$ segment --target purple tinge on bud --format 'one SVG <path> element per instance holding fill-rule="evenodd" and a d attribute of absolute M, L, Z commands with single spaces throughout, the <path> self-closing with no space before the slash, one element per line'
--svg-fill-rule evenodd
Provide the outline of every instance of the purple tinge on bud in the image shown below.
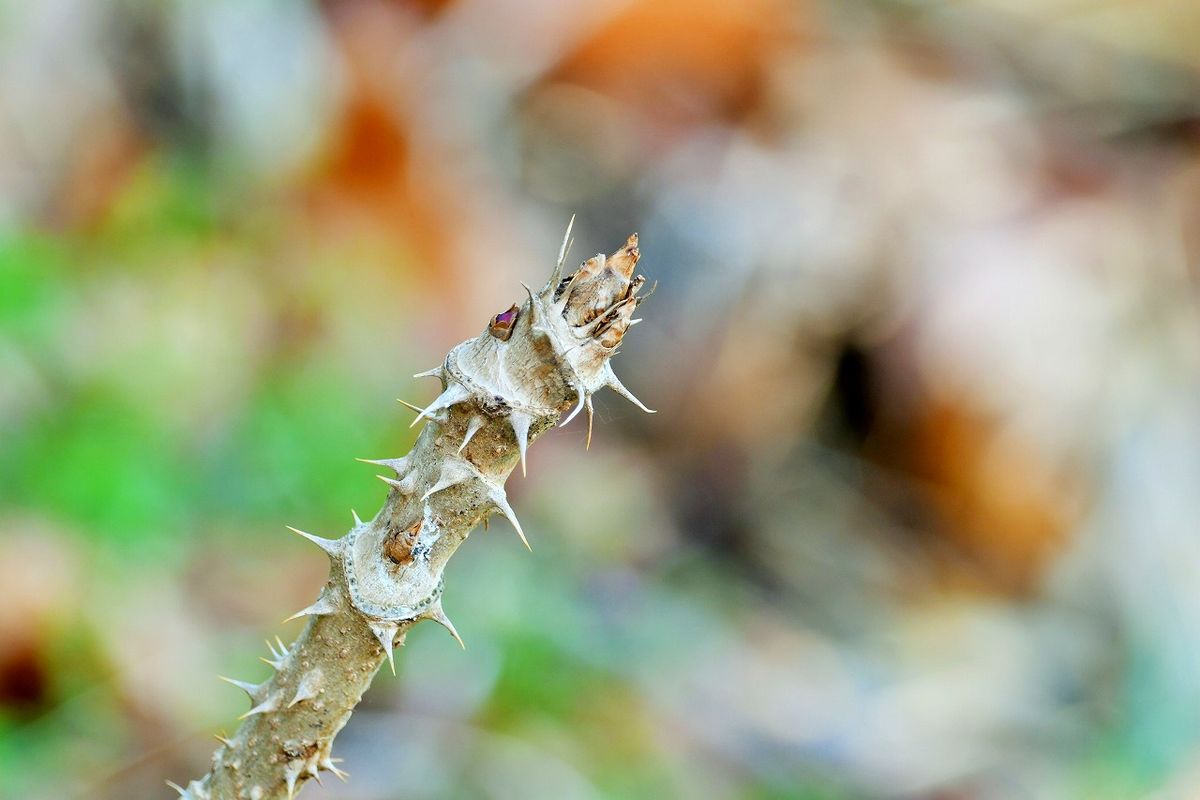
<path fill-rule="evenodd" d="M 518 306 L 514 304 L 507 310 L 498 314 L 494 317 L 489 325 L 489 332 L 493 336 L 503 341 L 507 341 L 511 336 L 520 312 Z"/>

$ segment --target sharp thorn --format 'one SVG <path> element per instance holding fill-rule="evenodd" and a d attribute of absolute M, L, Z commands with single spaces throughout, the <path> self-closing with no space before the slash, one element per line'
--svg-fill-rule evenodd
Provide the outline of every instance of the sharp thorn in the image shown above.
<path fill-rule="evenodd" d="M 406 496 L 412 494 L 413 490 L 413 481 L 407 477 L 403 480 L 398 480 L 382 475 L 375 476 L 390 487 L 396 490 Z"/>
<path fill-rule="evenodd" d="M 417 379 L 428 377 L 436 377 L 440 378 L 442 374 L 442 368 L 439 364 L 439 366 L 425 371 L 414 374 L 413 377 Z"/>
<path fill-rule="evenodd" d="M 503 487 L 491 487 L 489 494 L 490 498 L 493 502 L 514 528 L 522 542 L 529 551 L 532 549 L 524 533 L 519 521 L 507 499 Z"/>
<path fill-rule="evenodd" d="M 293 532 L 307 539 L 315 544 L 332 557 L 336 556 L 340 553 L 342 546 L 340 540 L 331 540 L 316 536 L 300 530 L 292 526 L 284 526 Z"/>
<path fill-rule="evenodd" d="M 236 687 L 243 690 L 253 701 L 261 688 L 260 685 L 238 680 L 224 676 L 218 675 L 219 679 Z"/>
<path fill-rule="evenodd" d="M 564 427 L 576 416 L 583 407 L 587 393 L 585 389 L 581 386 L 576 387 L 578 397 L 578 401 L 575 407 L 565 419 L 560 423 L 559 427 Z"/>
<path fill-rule="evenodd" d="M 554 292 L 562 278 L 563 267 L 572 243 L 571 235 L 575 218 L 573 213 L 566 229 L 554 268 L 543 292 L 552 301 Z"/>
<path fill-rule="evenodd" d="M 484 419 L 480 416 L 472 416 L 469 422 L 462 441 L 457 451 L 461 453 L 473 437 L 484 425 Z"/>
<path fill-rule="evenodd" d="M 420 407 L 402 399 L 397 398 L 397 401 L 406 407 L 418 413 L 421 413 L 423 409 Z"/>
<path fill-rule="evenodd" d="M 414 426 L 423 418 L 432 418 L 432 415 L 444 408 L 449 408 L 456 404 L 465 400 L 470 396 L 469 390 L 457 383 L 452 383 L 427 407 L 420 412 L 410 425 L 410 428 Z"/>
<path fill-rule="evenodd" d="M 426 500 L 435 493 L 467 481 L 477 475 L 465 461 L 451 459 L 447 459 L 443 464 L 438 480 L 422 497 L 422 501 Z"/>
<path fill-rule="evenodd" d="M 592 401 L 589 394 L 586 399 L 585 405 L 587 413 L 587 422 L 588 420 L 585 450 L 590 451 L 590 445 L 592 440 L 593 424 L 593 419 L 594 415 Z"/>
<path fill-rule="evenodd" d="M 527 319 L 527 326 L 532 329 L 537 324 L 537 305 L 534 298 L 534 294 L 528 285 L 523 282 L 521 284 L 527 293 L 529 300 L 529 309 L 528 314 L 524 315 Z"/>
<path fill-rule="evenodd" d="M 336 767 L 335 760 L 327 756 L 321 758 L 319 765 L 321 768 L 331 772 L 340 780 L 345 782 L 350 774 Z"/>
<path fill-rule="evenodd" d="M 526 477 L 526 453 L 528 441 L 528 435 L 530 424 L 530 418 L 523 413 L 514 411 L 509 415 L 509 420 L 513 430 L 519 452 L 522 475 Z"/>
<path fill-rule="evenodd" d="M 466 650 L 465 643 L 444 611 L 439 602 L 430 609 L 427 613 L 428 618 L 438 623 L 447 629 L 463 650 Z"/>
<path fill-rule="evenodd" d="M 178 793 L 180 797 L 187 797 L 187 791 L 183 788 L 177 784 L 169 780 L 165 780 L 166 785 L 167 785 Z"/>
<path fill-rule="evenodd" d="M 618 394 L 634 404 L 646 413 L 654 414 L 656 411 L 648 408 L 621 383 L 608 364 L 605 368 L 607 381 L 606 385 Z"/>
<path fill-rule="evenodd" d="M 572 231 L 576 215 L 573 213 L 566 228 L 556 263 L 559 269 L 561 269 L 569 252 Z"/>
<path fill-rule="evenodd" d="M 378 640 L 387 657 L 392 674 L 395 675 L 395 668 L 393 648 L 393 641 L 399 625 L 389 623 L 383 624 L 373 623 L 369 623 L 369 627 Z"/>
<path fill-rule="evenodd" d="M 237 718 L 241 720 L 256 714 L 274 711 L 278 708 L 278 695 L 272 695 L 271 697 L 246 712 Z"/>
<path fill-rule="evenodd" d="M 398 398 L 396 401 L 419 414 L 423 413 L 425 409 Z M 439 422 L 443 421 L 436 410 L 435 413 L 427 418 L 434 422 Z M 412 428 L 416 421 L 409 426 Z"/>
<path fill-rule="evenodd" d="M 402 475 L 407 471 L 409 458 L 405 457 L 390 459 L 371 459 L 357 458 L 354 460 L 367 464 L 389 468 L 398 475 Z"/>
<path fill-rule="evenodd" d="M 303 701 L 313 699 L 318 696 L 317 687 L 308 681 L 306 675 L 306 679 L 302 680 L 296 691 L 295 695 L 288 705 L 288 709 Z"/>
<path fill-rule="evenodd" d="M 330 614 L 335 612 L 337 608 L 334 603 L 330 601 L 324 591 L 314 603 L 283 620 L 284 623 L 306 616 L 321 616 Z"/>

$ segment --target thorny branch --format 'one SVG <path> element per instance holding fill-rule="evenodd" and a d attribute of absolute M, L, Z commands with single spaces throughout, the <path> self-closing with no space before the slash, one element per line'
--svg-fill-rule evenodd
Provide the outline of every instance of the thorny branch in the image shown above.
<path fill-rule="evenodd" d="M 518 462 L 525 471 L 526 447 L 565 414 L 564 425 L 586 408 L 590 447 L 593 393 L 606 386 L 649 412 L 618 380 L 608 363 L 627 330 L 638 322 L 633 316 L 645 278 L 632 275 L 640 257 L 636 233 L 611 256 L 595 255 L 566 277 L 562 273 L 572 231 L 569 225 L 555 268 L 544 287 L 493 318 L 483 333 L 452 348 L 441 365 L 416 376 L 439 378 L 443 392 L 413 421 L 429 420 L 408 456 L 367 462 L 389 469 L 396 476 L 379 476 L 391 488 L 385 504 L 371 521 L 358 520 L 342 539 L 326 539 L 291 528 L 327 553 L 331 565 L 328 580 L 315 602 L 292 617 L 309 616 L 307 627 L 292 645 L 271 646 L 272 676 L 260 684 L 224 679 L 247 692 L 251 703 L 237 732 L 214 752 L 210 772 L 176 791 L 189 800 L 264 800 L 293 797 L 304 782 L 326 770 L 344 778 L 331 755 L 332 744 L 385 659 L 394 670 L 393 647 L 403 642 L 409 628 L 423 619 L 435 620 L 462 642 L 442 607 L 444 565 L 477 524 L 499 511 L 529 546 L 503 487 Z"/>

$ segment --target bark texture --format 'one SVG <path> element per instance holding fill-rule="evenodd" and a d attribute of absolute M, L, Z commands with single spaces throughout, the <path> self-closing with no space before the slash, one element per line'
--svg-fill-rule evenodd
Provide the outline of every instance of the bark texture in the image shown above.
<path fill-rule="evenodd" d="M 498 511 L 526 538 L 504 492 L 504 482 L 518 463 L 524 471 L 526 447 L 566 413 L 565 424 L 586 408 L 590 446 L 593 393 L 606 385 L 649 412 L 618 380 L 608 363 L 633 319 L 645 279 L 632 275 L 640 257 L 636 233 L 611 256 L 598 254 L 564 277 L 563 266 L 570 239 L 570 227 L 547 285 L 535 293 L 526 286 L 527 300 L 495 316 L 481 335 L 453 347 L 440 366 L 418 375 L 439 378 L 443 392 L 413 422 L 428 421 L 410 454 L 372 462 L 394 474 L 379 476 L 392 488 L 384 505 L 372 521 L 360 521 L 341 539 L 326 539 L 292 529 L 320 547 L 330 558 L 330 575 L 316 602 L 296 615 L 310 618 L 305 630 L 289 647 L 279 640 L 267 660 L 274 674 L 260 685 L 225 679 L 248 693 L 251 705 L 236 733 L 215 751 L 209 773 L 176 790 L 188 800 L 265 800 L 294 797 L 305 781 L 327 770 L 343 777 L 331 755 L 332 744 L 384 661 L 393 665 L 393 650 L 414 624 L 427 618 L 439 622 L 462 643 L 442 607 L 442 576 L 445 564 L 476 525 Z"/>

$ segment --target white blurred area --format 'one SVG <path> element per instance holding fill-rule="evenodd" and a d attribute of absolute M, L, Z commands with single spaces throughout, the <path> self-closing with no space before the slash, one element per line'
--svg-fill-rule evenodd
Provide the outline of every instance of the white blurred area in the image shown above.
<path fill-rule="evenodd" d="M 380 393 L 397 389 L 366 347 L 382 329 L 387 364 L 433 358 L 542 275 L 570 213 L 578 213 L 578 259 L 640 232 L 646 274 L 660 286 L 619 361 L 623 380 L 660 414 L 642 419 L 615 398 L 602 401 L 594 448 L 585 459 L 577 427 L 543 438 L 518 493 L 540 552 L 527 559 L 493 536 L 463 549 L 447 591 L 471 648 L 464 657 L 426 631 L 407 647 L 405 682 L 386 684 L 337 741 L 354 781 L 305 789 L 312 798 L 623 796 L 595 778 L 607 731 L 632 739 L 676 797 L 743 797 L 749 780 L 789 789 L 801 774 L 829 782 L 833 797 L 1022 799 L 1200 797 L 1200 75 L 1200 9 L 1185 3 L 880 2 L 813 3 L 635 0 L 592 3 L 191 2 L 175 5 L 57 1 L 0 4 L 0 228 L 88 232 L 149 159 L 196 152 L 250 230 L 286 230 L 264 252 L 286 264 L 323 254 L 302 276 L 330 295 L 322 356 L 368 370 Z M 161 374 L 191 374 L 204 394 L 166 412 L 183 429 L 235 402 L 268 335 L 256 326 L 279 273 L 252 269 L 256 253 L 191 279 L 113 287 L 83 276 L 88 341 L 81 374 L 149 329 L 172 330 L 153 310 L 181 306 Z M 500 632 L 538 638 L 617 684 L 625 705 L 581 714 L 581 730 L 556 727 L 532 713 L 500 731 L 478 718 L 502 679 Z M 426 296 L 387 299 L 391 280 L 354 263 L 403 251 Z M 224 331 L 188 323 L 187 309 L 229 319 Z M 170 402 L 175 381 L 129 388 Z M 195 348 L 224 360 L 192 370 Z"/>

